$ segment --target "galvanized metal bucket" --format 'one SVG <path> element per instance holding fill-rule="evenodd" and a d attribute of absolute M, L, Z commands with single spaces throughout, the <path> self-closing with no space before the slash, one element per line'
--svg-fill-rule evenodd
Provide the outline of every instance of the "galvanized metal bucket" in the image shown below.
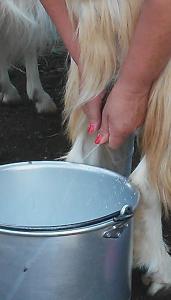
<path fill-rule="evenodd" d="M 138 193 L 129 183 L 126 179 L 113 172 L 94 167 L 63 162 L 30 162 L 0 166 L 0 173 L 0 299 L 5 300 L 124 300 L 130 299 L 131 289 L 132 239 L 133 213 L 138 203 Z"/>

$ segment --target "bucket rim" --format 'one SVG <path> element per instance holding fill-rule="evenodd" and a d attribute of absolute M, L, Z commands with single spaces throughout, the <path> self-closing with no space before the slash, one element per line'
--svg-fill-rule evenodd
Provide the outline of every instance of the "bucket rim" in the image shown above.
<path fill-rule="evenodd" d="M 49 225 L 41 226 L 27 226 L 8 224 L 4 224 L 0 223 L 0 233 L 4 233 L 22 235 L 44 235 L 42 236 L 61 235 L 76 234 L 87 231 L 97 230 L 97 228 L 103 228 L 111 224 L 115 224 L 114 218 L 117 218 L 120 214 L 120 209 L 110 214 L 90 220 L 72 224 L 53 226 Z M 13 163 L 5 164 L 0 166 L 0 171 L 2 170 L 6 171 L 10 169 L 22 170 L 22 167 L 28 167 L 48 165 L 59 166 L 59 167 L 66 166 L 64 167 L 80 170 L 90 170 L 97 171 L 101 170 L 105 174 L 113 175 L 118 177 L 134 191 L 136 200 L 136 205 L 131 207 L 134 212 L 139 202 L 140 194 L 136 186 L 129 181 L 129 179 L 113 171 L 98 167 L 77 163 L 68 162 L 64 161 L 49 161 L 51 160 L 43 161 L 39 161 L 29 161 Z"/>
<path fill-rule="evenodd" d="M 0 224 L 0 233 L 2 229 L 3 230 L 11 230 L 11 232 L 15 231 L 22 232 L 47 232 L 58 231 L 73 230 L 77 229 L 86 228 L 97 225 L 103 224 L 111 220 L 112 222 L 112 220 L 120 215 L 120 211 L 118 211 L 111 214 L 105 216 L 90 220 L 77 223 L 64 225 L 54 226 L 20 226 L 4 224 Z"/>

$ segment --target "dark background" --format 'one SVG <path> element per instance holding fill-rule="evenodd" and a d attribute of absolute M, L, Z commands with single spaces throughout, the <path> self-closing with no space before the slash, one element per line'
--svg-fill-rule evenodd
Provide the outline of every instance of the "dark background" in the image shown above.
<path fill-rule="evenodd" d="M 66 52 L 60 50 L 47 57 L 41 58 L 39 62 L 39 69 L 42 82 L 45 89 L 52 97 L 56 103 L 57 107 L 57 113 L 54 115 L 44 116 L 46 115 L 38 115 L 35 110 L 33 103 L 27 99 L 25 88 L 25 71 L 21 66 L 13 67 L 10 72 L 11 79 L 18 89 L 22 97 L 22 101 L 21 105 L 15 106 L 4 106 L 1 102 L 0 111 L 0 164 L 33 160 L 52 160 L 65 154 L 69 148 L 69 144 L 64 133 L 64 129 L 62 125 L 62 118 L 61 114 L 63 106 L 62 102 L 65 85 L 67 65 L 66 60 Z M 152 299 L 169 300 L 171 299 L 171 291 L 164 292 L 160 292 L 158 296 L 152 297 L 147 296 L 147 289 L 142 285 L 140 272 L 134 270 L 133 275 L 133 291 L 132 300 L 148 300 Z M 168 241 L 171 240 L 171 233 L 168 232 L 171 227 L 168 222 L 164 227 L 164 233 Z M 139 158 L 137 150 L 134 159 L 134 166 L 138 163 Z M 123 299 L 115 299 L 119 300 Z"/>

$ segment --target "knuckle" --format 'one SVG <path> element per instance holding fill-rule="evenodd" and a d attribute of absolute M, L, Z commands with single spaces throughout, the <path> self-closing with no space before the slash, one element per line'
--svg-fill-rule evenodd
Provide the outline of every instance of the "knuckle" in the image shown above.
<path fill-rule="evenodd" d="M 100 134 L 103 136 L 108 135 L 108 132 L 106 128 L 102 127 L 101 127 L 99 131 L 99 135 Z"/>

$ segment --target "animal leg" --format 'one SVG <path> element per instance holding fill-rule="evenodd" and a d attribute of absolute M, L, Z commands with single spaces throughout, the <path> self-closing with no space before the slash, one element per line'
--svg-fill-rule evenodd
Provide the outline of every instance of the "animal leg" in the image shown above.
<path fill-rule="evenodd" d="M 171 258 L 167 251 L 167 247 L 163 240 L 162 230 L 161 211 L 161 203 L 158 195 L 151 186 L 148 179 L 148 175 L 145 157 L 140 163 L 131 176 L 131 180 L 139 189 L 141 194 L 139 206 L 136 211 L 135 216 L 134 243 L 134 267 L 144 268 L 145 267 L 147 271 L 143 279 L 146 283 L 151 283 L 149 289 L 149 293 L 153 295 L 159 290 L 163 288 L 167 288 L 171 286 Z"/>
<path fill-rule="evenodd" d="M 0 65 L 0 86 L 1 90 L 0 99 L 3 103 L 8 104 L 15 104 L 19 102 L 21 102 L 21 98 L 17 90 L 13 84 L 11 83 L 8 72 L 8 65 L 5 60 L 4 58 L 3 60 L 1 56 Z"/>
<path fill-rule="evenodd" d="M 52 113 L 56 112 L 56 106 L 52 99 L 51 98 L 44 90 L 41 83 L 39 75 L 38 64 L 37 60 L 36 51 L 30 51 L 25 54 L 25 64 L 26 68 L 27 84 L 27 92 L 29 99 L 35 102 L 36 109 L 38 113 Z"/>

